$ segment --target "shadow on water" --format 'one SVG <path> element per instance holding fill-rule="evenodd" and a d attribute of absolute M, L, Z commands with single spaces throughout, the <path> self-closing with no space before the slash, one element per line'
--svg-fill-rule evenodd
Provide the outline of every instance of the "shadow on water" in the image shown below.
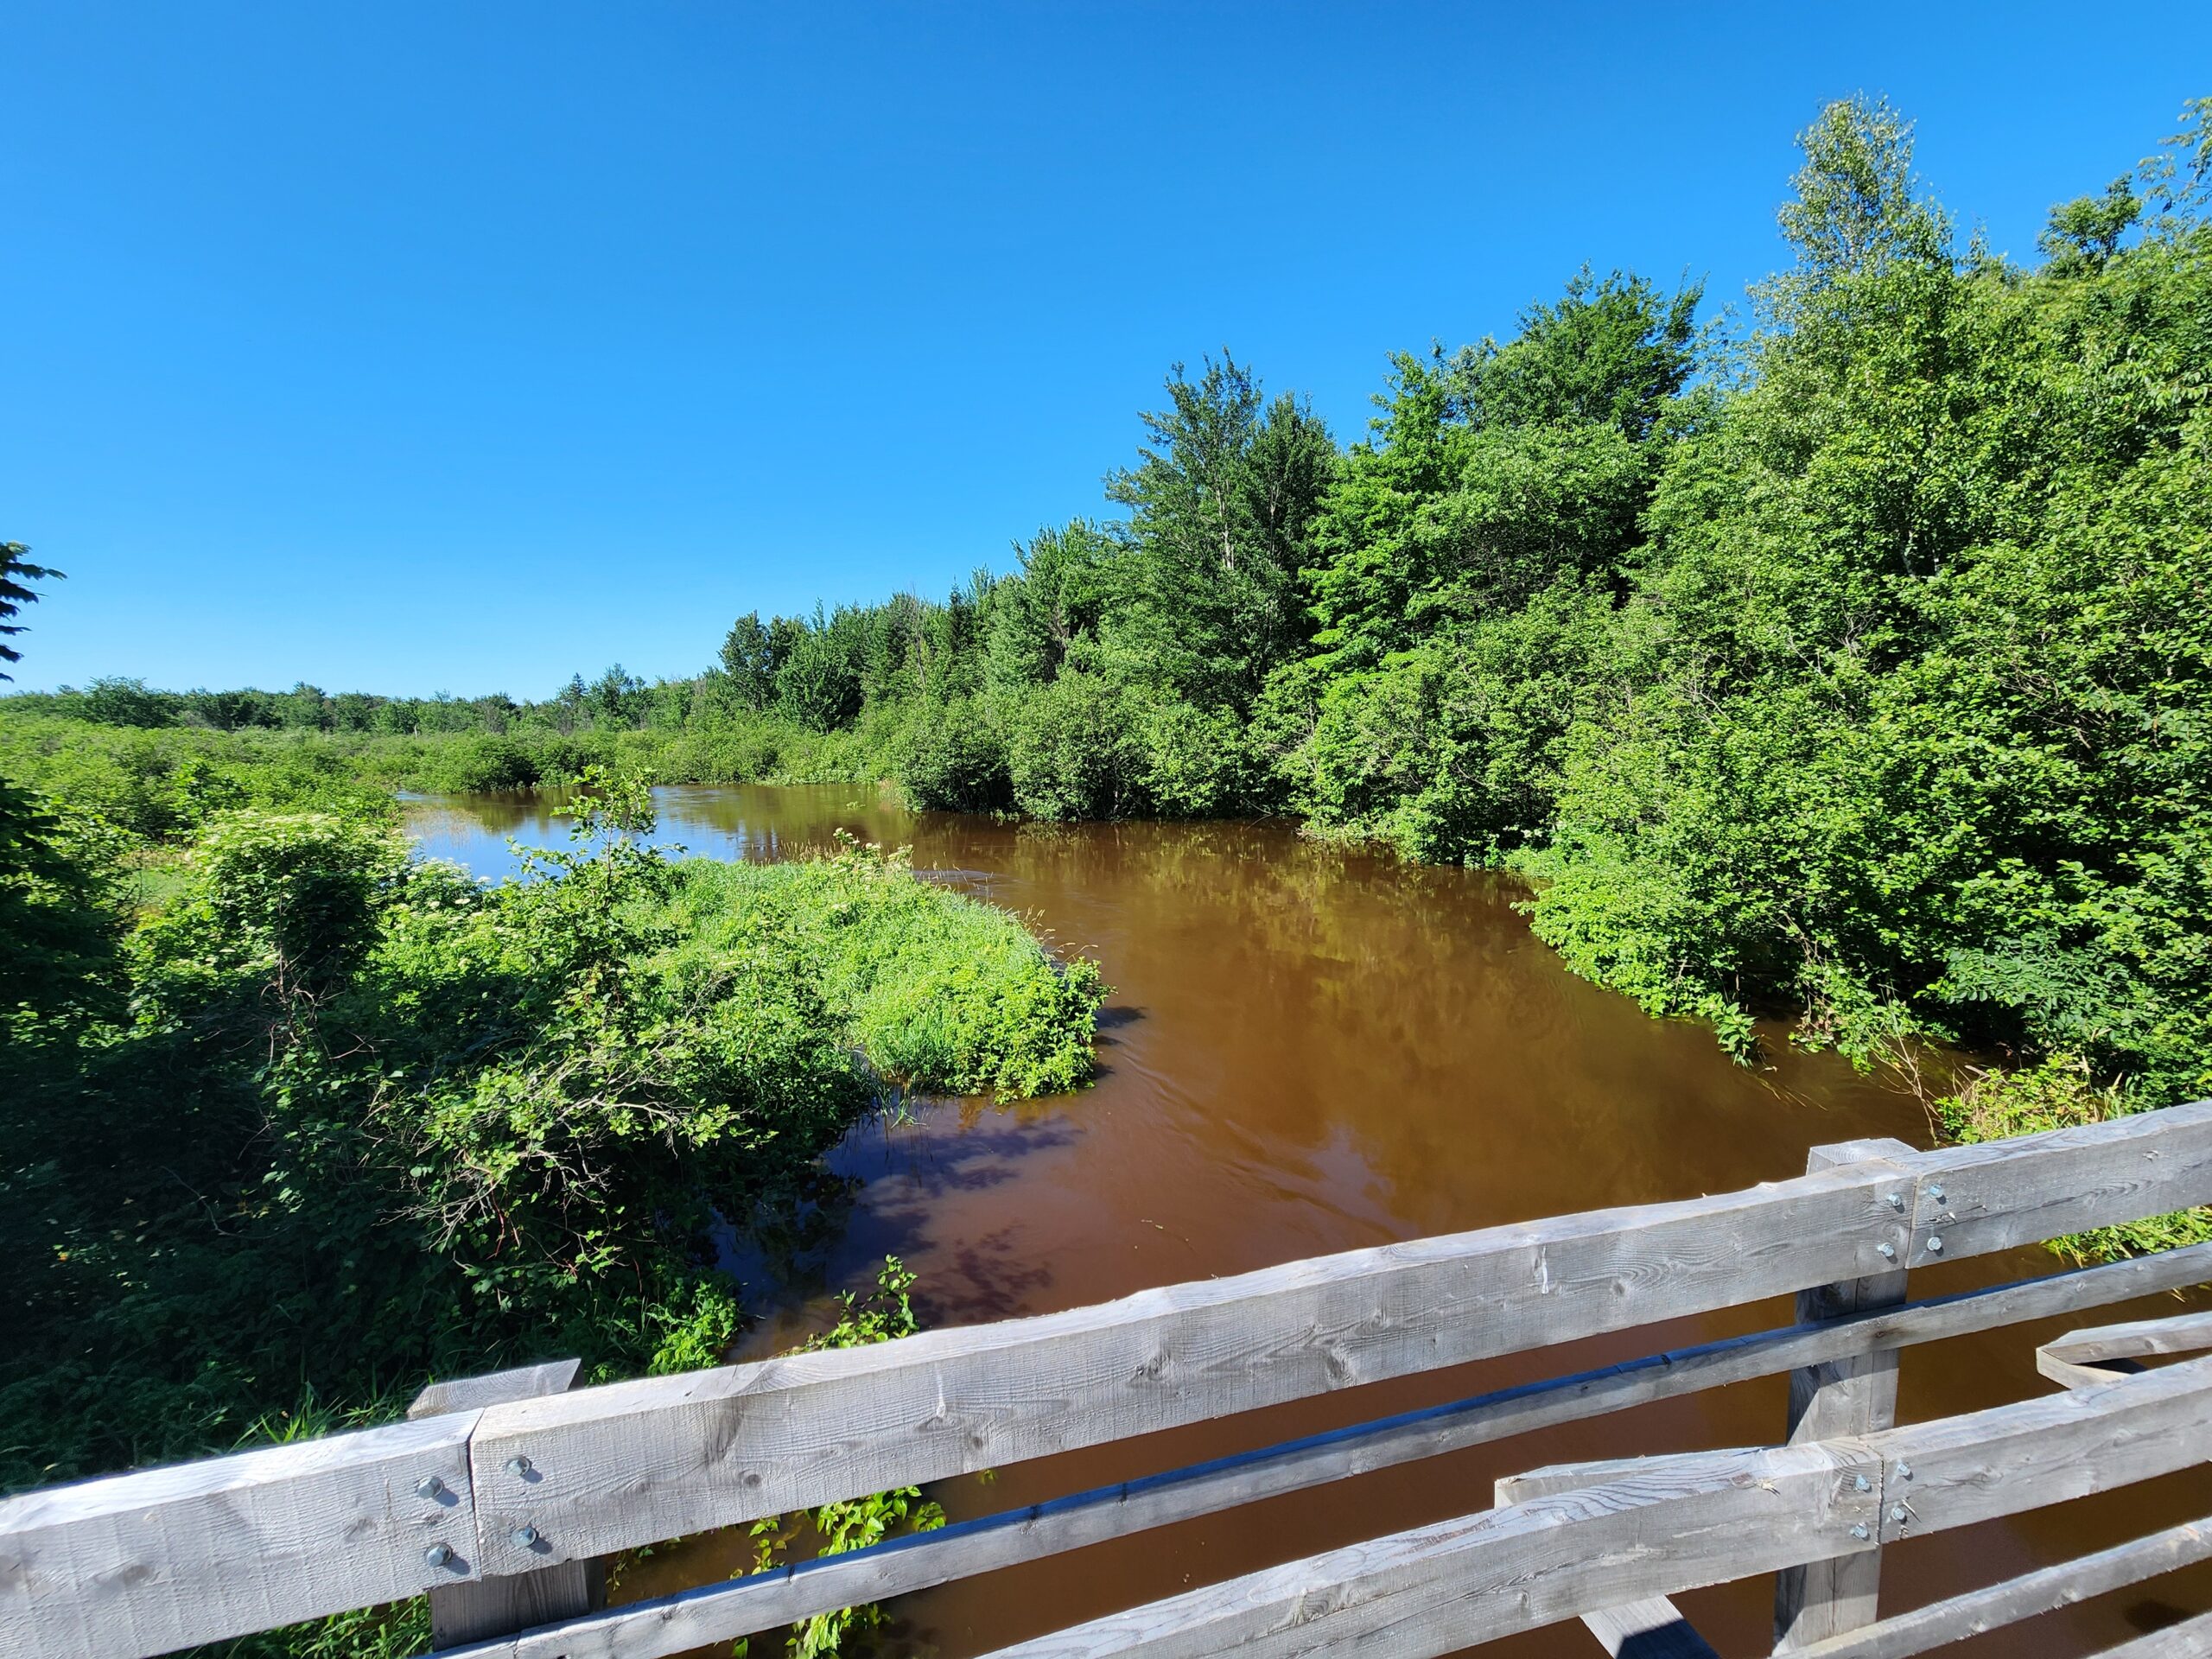
<path fill-rule="evenodd" d="M 1770 1027 L 1766 1070 L 1733 1066 L 1700 1026 L 1649 1020 L 1627 1001 L 1571 976 L 1528 931 L 1513 880 L 1491 873 L 1420 868 L 1302 839 L 1285 823 L 1036 825 L 903 810 L 874 790 L 840 786 L 659 790 L 663 837 L 702 855 L 761 861 L 829 848 L 837 830 L 912 850 L 917 871 L 1019 912 L 1058 950 L 1095 956 L 1115 991 L 1101 1018 L 1101 1077 L 1079 1096 L 1011 1107 L 954 1101 L 858 1125 L 830 1157 L 823 1193 L 775 1251 L 730 1256 L 765 1314 L 743 1357 L 770 1353 L 835 1319 L 834 1292 L 866 1284 L 887 1252 L 918 1272 L 917 1306 L 941 1325 L 1038 1313 L 1328 1252 L 1554 1214 L 1721 1191 L 1802 1173 L 1808 1146 L 1871 1135 L 1926 1144 L 1919 1108 L 1828 1056 L 1796 1052 Z M 1781 1437 L 1786 1389 L 1773 1378 L 1389 1471 L 906 1599 L 898 1608 L 895 1650 L 963 1656 L 1208 1580 L 1484 1506 L 1495 1477 L 1560 1460 L 1770 1442 Z M 1023 1464 L 935 1491 L 956 1520 L 1458 1395 L 1790 1319 L 1788 1303 L 1770 1303 Z M 2205 1512 L 2212 1491 L 2196 1472 L 2018 1520 L 1916 1541 L 1885 1560 L 1885 1605 L 1901 1608 Z M 2023 1327 L 1913 1351 L 1904 1362 L 1901 1415 L 1910 1421 L 2042 1394 L 2031 1355 L 2057 1328 Z M 508 795 L 411 804 L 409 820 L 429 850 L 496 878 L 514 868 L 504 838 L 548 844 L 563 834 L 546 798 Z M 2053 1656 L 2112 1644 L 2133 1632 L 2112 1597 L 2005 1633 L 2003 1653 Z M 723 1577 L 747 1556 L 741 1529 L 658 1553 L 625 1581 L 627 1598 Z M 1766 1650 L 1767 1588 L 1750 1583 L 1684 1597 L 1685 1608 L 1721 1650 Z M 1928 1293 L 2050 1271 L 2050 1256 L 2030 1251 L 1915 1274 Z M 1592 1640 L 1573 1624 L 1484 1651 L 1581 1656 Z M 2162 1581 L 2159 1593 L 2193 1611 L 2212 1603 L 2212 1578 L 2202 1570 Z"/>

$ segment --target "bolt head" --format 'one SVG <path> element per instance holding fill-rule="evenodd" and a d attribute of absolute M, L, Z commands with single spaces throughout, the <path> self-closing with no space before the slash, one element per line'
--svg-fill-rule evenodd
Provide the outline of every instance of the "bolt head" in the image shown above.
<path fill-rule="evenodd" d="M 418 1482 L 415 1489 L 418 1496 L 426 1499 L 435 1498 L 445 1491 L 444 1484 L 439 1477 L 432 1475 Z"/>
<path fill-rule="evenodd" d="M 423 1559 L 428 1565 L 433 1567 L 440 1567 L 448 1564 L 453 1557 L 453 1550 L 447 1545 L 440 1541 L 430 1546 L 423 1552 Z"/>
<path fill-rule="evenodd" d="M 1942 1239 L 1937 1236 L 1930 1236 L 1927 1241 L 1926 1249 L 1929 1254 L 1941 1254 L 1943 1249 Z"/>
<path fill-rule="evenodd" d="M 1908 1480 L 1912 1479 L 1912 1470 L 1909 1465 L 1902 1462 L 1897 1466 L 1897 1472 L 1899 1478 Z"/>
<path fill-rule="evenodd" d="M 1893 1192 L 1885 1195 L 1885 1201 L 1893 1211 L 1901 1211 L 1904 1209 L 1904 1201 L 1901 1193 Z"/>
<path fill-rule="evenodd" d="M 1929 1187 L 1929 1194 L 1932 1200 L 1939 1204 L 1947 1202 L 1946 1190 L 1939 1184 Z"/>
<path fill-rule="evenodd" d="M 522 1456 L 516 1456 L 507 1460 L 505 1466 L 507 1472 L 518 1478 L 524 1476 L 530 1472 L 532 1467 L 529 1458 Z"/>
<path fill-rule="evenodd" d="M 1878 1243 L 1877 1247 L 1878 1252 L 1885 1259 L 1893 1260 L 1897 1254 L 1895 1246 L 1885 1241 Z"/>
<path fill-rule="evenodd" d="M 1852 1536 L 1858 1540 L 1866 1541 L 1871 1537 L 1870 1529 L 1862 1523 L 1853 1525 L 1850 1529 Z"/>
<path fill-rule="evenodd" d="M 1853 1484 L 1856 1491 L 1865 1492 L 1871 1491 L 1872 1484 L 1869 1478 L 1863 1474 L 1855 1477 Z"/>
<path fill-rule="evenodd" d="M 1909 1512 L 1904 1503 L 1898 1503 L 1891 1505 L 1888 1512 L 1891 1522 L 1901 1522 L 1906 1519 Z"/>
<path fill-rule="evenodd" d="M 533 1526 L 525 1525 L 514 1530 L 511 1535 L 517 1547 L 524 1549 L 531 1548 L 540 1541 L 540 1535 Z"/>

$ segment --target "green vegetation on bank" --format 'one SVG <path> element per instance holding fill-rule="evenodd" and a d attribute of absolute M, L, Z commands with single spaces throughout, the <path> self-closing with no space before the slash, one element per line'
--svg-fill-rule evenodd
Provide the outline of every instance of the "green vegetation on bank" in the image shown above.
<path fill-rule="evenodd" d="M 651 817 L 642 792 L 597 779 L 570 847 L 533 856 L 532 879 L 492 888 L 411 854 L 389 810 L 230 810 L 210 817 L 164 858 L 167 892 L 149 906 L 130 861 L 148 848 L 12 790 L 7 797 L 10 1019 L 0 1216 L 10 1338 L 0 1363 L 0 1485 L 20 1486 L 224 1446 L 269 1423 L 400 1402 L 425 1378 L 556 1353 L 581 1354 L 597 1376 L 716 1363 L 740 1325 L 739 1286 L 716 1268 L 715 1237 L 810 1192 L 820 1154 L 892 1086 L 1019 1095 L 1075 1087 L 1088 1076 L 1099 983 L 1091 963 L 1057 964 L 1011 915 L 914 877 L 899 859 L 851 844 L 824 858 L 748 870 L 672 861 L 639 841 Z"/>
<path fill-rule="evenodd" d="M 1796 262 L 1760 287 L 1748 327 L 1700 321 L 1700 291 L 1585 270 L 1506 340 L 1397 358 L 1372 432 L 1344 450 L 1306 408 L 1228 359 L 1173 378 L 1135 464 L 1108 480 L 1117 518 L 1040 531 L 1007 576 L 982 574 L 950 596 L 734 624 L 712 671 L 648 685 L 617 669 L 542 702 L 156 691 L 126 681 L 11 700 L 0 725 L 0 772 L 137 827 L 318 770 L 366 785 L 455 789 L 552 781 L 615 760 L 664 782 L 894 779 L 918 805 L 1017 810 L 1048 818 L 1294 812 L 1317 834 L 1387 843 L 1414 859 L 1508 864 L 1531 879 L 1533 925 L 1578 970 L 1750 1048 L 1755 1015 L 1797 1012 L 1803 1033 L 1865 1060 L 1923 1036 L 2022 1057 L 2069 1056 L 2145 1105 L 2212 1090 L 2212 261 L 2207 105 L 2139 172 L 2053 210 L 2039 263 L 2016 263 L 1960 234 L 1911 172 L 1910 129 L 1885 105 L 1835 104 L 1801 137 L 1805 160 L 1780 219 Z"/>

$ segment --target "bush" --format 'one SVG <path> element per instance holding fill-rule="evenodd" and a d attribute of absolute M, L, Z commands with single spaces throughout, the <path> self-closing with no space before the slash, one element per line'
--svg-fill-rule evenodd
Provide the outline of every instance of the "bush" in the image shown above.
<path fill-rule="evenodd" d="M 896 769 L 909 802 L 918 809 L 969 811 L 997 811 L 1012 804 L 1013 787 L 1004 741 L 981 702 L 965 697 L 925 707 L 902 734 Z"/>
<path fill-rule="evenodd" d="M 677 964 L 709 959 L 766 929 L 799 952 L 849 1039 L 888 1077 L 924 1090 L 1022 1096 L 1071 1090 L 1090 1077 L 1096 1011 L 1103 992 L 1096 964 L 1082 958 L 1058 964 L 1008 913 L 916 878 L 904 856 L 849 842 L 831 856 L 766 866 L 691 861 L 681 866 L 672 900 L 683 942 L 668 959 Z"/>
<path fill-rule="evenodd" d="M 1022 811 L 1049 820 L 1113 818 L 1142 810 L 1144 758 L 1124 693 L 1106 677 L 1071 670 L 1014 703 L 1007 718 L 1007 760 L 1014 800 Z"/>
<path fill-rule="evenodd" d="M 1935 1109 L 1941 1127 L 1951 1139 L 1967 1144 L 2105 1122 L 2144 1109 L 2120 1088 L 2097 1084 L 2092 1066 L 2077 1057 L 2059 1054 L 2031 1069 L 1976 1071 L 1956 1094 L 1937 1100 Z M 2212 1241 L 2212 1206 L 2197 1208 L 2050 1240 L 2047 1248 L 2080 1262 L 2117 1259 Z"/>
<path fill-rule="evenodd" d="M 773 1213 L 817 1180 L 817 1158 L 897 1078 L 920 1087 L 1018 1094 L 1073 1086 L 1088 1076 L 1098 979 L 1089 963 L 1060 969 L 1009 915 L 916 880 L 899 861 L 855 849 L 816 864 L 766 868 L 675 864 L 645 845 L 648 798 L 593 776 L 572 847 L 533 857 L 533 879 L 486 890 L 456 869 L 417 859 L 387 818 L 331 812 L 218 814 L 189 842 L 174 897 L 127 942 L 132 1021 L 48 1044 L 0 1102 L 0 1247 L 11 1339 L 0 1360 L 0 1484 L 25 1485 L 227 1446 L 247 1423 L 300 1400 L 392 1404 L 427 1372 L 480 1370 L 556 1351 L 580 1354 L 596 1377 L 713 1362 L 740 1326 L 739 1287 L 713 1266 L 721 1218 Z"/>

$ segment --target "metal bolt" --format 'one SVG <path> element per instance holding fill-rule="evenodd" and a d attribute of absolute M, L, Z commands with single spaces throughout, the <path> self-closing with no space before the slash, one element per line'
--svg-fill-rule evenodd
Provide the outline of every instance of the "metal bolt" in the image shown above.
<path fill-rule="evenodd" d="M 1927 1251 L 1931 1254 L 1941 1254 L 1943 1249 L 1942 1239 L 1939 1236 L 1931 1235 L 1927 1241 L 1926 1247 Z"/>
<path fill-rule="evenodd" d="M 417 1484 L 415 1489 L 418 1496 L 426 1499 L 434 1499 L 445 1491 L 444 1484 L 439 1477 L 433 1475 L 425 1478 Z"/>
<path fill-rule="evenodd" d="M 442 1567 L 452 1559 L 454 1551 L 445 1543 L 438 1542 L 429 1547 L 423 1553 L 423 1559 L 428 1565 L 433 1567 Z"/>
<path fill-rule="evenodd" d="M 1908 1464 L 1900 1462 L 1897 1471 L 1899 1479 L 1909 1480 L 1912 1478 L 1912 1470 Z"/>
<path fill-rule="evenodd" d="M 1863 1474 L 1855 1477 L 1853 1484 L 1856 1491 L 1863 1493 L 1872 1490 L 1872 1484 L 1869 1478 Z"/>
<path fill-rule="evenodd" d="M 506 1471 L 518 1478 L 525 1477 L 531 1471 L 532 1467 L 529 1458 L 522 1456 L 517 1456 L 508 1459 L 505 1465 Z"/>
<path fill-rule="evenodd" d="M 518 1548 L 529 1550 L 540 1541 L 540 1535 L 533 1526 L 525 1525 L 514 1530 L 511 1535 L 513 1541 Z"/>
<path fill-rule="evenodd" d="M 1885 1241 L 1877 1244 L 1878 1252 L 1885 1259 L 1894 1260 L 1897 1253 L 1894 1245 Z"/>
<path fill-rule="evenodd" d="M 1904 1201 L 1901 1193 L 1893 1192 L 1885 1195 L 1885 1201 L 1893 1211 L 1902 1211 L 1904 1207 Z"/>
<path fill-rule="evenodd" d="M 1871 1539 L 1871 1531 L 1867 1526 L 1862 1523 L 1853 1525 L 1850 1529 L 1852 1537 L 1862 1541 L 1866 1541 Z"/>
<path fill-rule="evenodd" d="M 1947 1199 L 1946 1191 L 1941 1185 L 1931 1185 L 1928 1190 L 1929 1195 L 1933 1201 L 1938 1204 L 1945 1203 Z"/>
<path fill-rule="evenodd" d="M 1905 1505 L 1900 1502 L 1892 1504 L 1889 1510 L 1889 1518 L 1894 1522 L 1903 1522 L 1907 1517 L 1909 1512 Z"/>

